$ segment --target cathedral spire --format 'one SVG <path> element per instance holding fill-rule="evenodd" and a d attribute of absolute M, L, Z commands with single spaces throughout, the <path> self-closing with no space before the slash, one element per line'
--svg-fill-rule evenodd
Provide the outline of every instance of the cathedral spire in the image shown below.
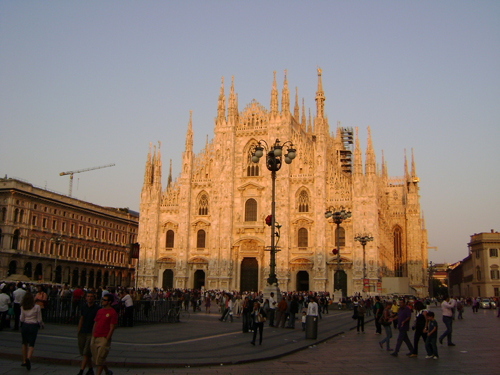
<path fill-rule="evenodd" d="M 301 123 L 299 121 L 299 116 L 300 116 L 299 112 L 298 97 L 297 87 L 295 87 L 295 97 L 294 114 L 294 118 L 297 123 Z"/>
<path fill-rule="evenodd" d="M 217 117 L 217 121 L 222 123 L 225 119 L 225 98 L 224 94 L 223 77 L 221 77 L 221 85 L 219 97 L 218 102 Z"/>
<path fill-rule="evenodd" d="M 302 111 L 301 126 L 304 131 L 306 131 L 306 120 L 305 109 L 304 98 L 302 98 Z"/>
<path fill-rule="evenodd" d="M 193 146 L 193 140 L 192 121 L 192 110 L 190 110 L 190 117 L 188 125 L 188 129 L 186 134 L 185 151 L 192 152 Z"/>
<path fill-rule="evenodd" d="M 408 166 L 407 162 L 406 149 L 404 149 L 404 176 L 405 184 L 409 181 Z"/>
<path fill-rule="evenodd" d="M 231 83 L 230 92 L 228 100 L 228 122 L 233 121 L 233 124 L 236 119 L 237 115 L 236 103 L 234 91 L 234 76 L 232 76 L 231 79 Z"/>
<path fill-rule="evenodd" d="M 311 111 L 309 107 L 309 114 L 308 125 L 307 132 L 308 134 L 312 134 L 313 130 L 312 128 L 311 115 Z"/>
<path fill-rule="evenodd" d="M 382 149 L 382 154 L 381 169 L 381 174 L 383 178 L 386 178 L 387 176 L 386 161 L 385 163 L 384 153 Z"/>
<path fill-rule="evenodd" d="M 369 127 L 367 127 L 368 133 L 367 146 L 365 158 L 366 158 L 365 163 L 365 174 L 367 175 L 371 174 L 375 174 L 376 169 L 375 156 L 373 149 L 371 138 L 371 132 Z"/>
<path fill-rule="evenodd" d="M 282 97 L 281 116 L 283 117 L 287 116 L 289 114 L 290 110 L 289 92 L 287 84 L 287 73 L 285 68 L 284 82 L 283 85 L 282 93 Z"/>
<path fill-rule="evenodd" d="M 277 117 L 279 113 L 278 106 L 278 93 L 276 83 L 276 71 L 274 71 L 273 86 L 272 84 L 271 98 L 270 109 L 271 119 L 275 118 Z"/>
<path fill-rule="evenodd" d="M 362 166 L 361 153 L 359 144 L 358 129 L 356 126 L 355 128 L 356 135 L 355 140 L 354 158 L 353 161 L 353 175 L 356 176 L 361 176 L 363 173 Z"/>
<path fill-rule="evenodd" d="M 416 177 L 415 165 L 414 160 L 413 147 L 411 150 L 412 157 L 411 166 L 411 175 L 412 179 Z"/>
<path fill-rule="evenodd" d="M 170 163 L 169 172 L 167 183 L 167 189 L 171 187 L 172 181 L 172 159 L 170 159 Z"/>
<path fill-rule="evenodd" d="M 155 185 L 161 185 L 161 152 L 160 154 L 161 143 L 162 142 L 158 141 L 158 152 L 155 158 L 154 167 L 154 181 L 153 181 Z"/>
<path fill-rule="evenodd" d="M 144 185 L 148 185 L 152 183 L 153 181 L 153 170 L 151 160 L 151 143 L 150 141 L 146 164 L 145 166 Z"/>
<path fill-rule="evenodd" d="M 316 94 L 316 99 L 315 97 L 317 108 L 317 112 L 316 117 L 319 118 L 323 118 L 324 116 L 324 103 L 325 99 L 324 94 L 322 87 L 321 72 L 321 70 L 318 66 L 318 88 Z"/>

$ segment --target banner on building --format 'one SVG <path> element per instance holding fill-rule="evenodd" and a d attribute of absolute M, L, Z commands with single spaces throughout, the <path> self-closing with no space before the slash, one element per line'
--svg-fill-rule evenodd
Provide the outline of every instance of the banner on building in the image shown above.
<path fill-rule="evenodd" d="M 139 259 L 139 255 L 140 247 L 139 243 L 133 243 L 131 247 L 131 258 L 134 259 Z"/>

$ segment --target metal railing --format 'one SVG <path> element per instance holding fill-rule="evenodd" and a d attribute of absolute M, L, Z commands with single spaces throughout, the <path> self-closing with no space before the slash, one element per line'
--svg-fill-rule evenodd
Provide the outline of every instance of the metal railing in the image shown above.
<path fill-rule="evenodd" d="M 46 305 L 42 310 L 43 319 L 46 323 L 69 324 L 77 325 L 79 321 L 82 307 L 86 302 L 83 299 L 77 302 L 73 301 L 71 297 L 67 298 L 61 297 L 48 298 Z M 134 301 L 133 320 L 133 324 L 155 324 L 173 322 L 167 318 L 170 310 L 180 307 L 180 301 L 157 300 L 155 301 L 148 300 L 142 300 L 138 301 Z M 120 303 L 111 306 L 117 311 L 119 317 L 118 326 L 125 326 L 125 309 L 124 304 Z"/>

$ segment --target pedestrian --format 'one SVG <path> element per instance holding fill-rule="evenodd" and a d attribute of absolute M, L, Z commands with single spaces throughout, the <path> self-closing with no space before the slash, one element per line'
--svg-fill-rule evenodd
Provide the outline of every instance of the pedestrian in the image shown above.
<path fill-rule="evenodd" d="M 424 305 L 421 301 L 417 301 L 414 305 L 414 309 L 416 314 L 415 325 L 411 328 L 415 331 L 414 336 L 414 342 L 413 344 L 414 348 L 410 357 L 418 357 L 418 346 L 420 337 L 422 337 L 425 345 L 427 335 L 424 331 L 427 324 L 427 312 Z"/>
<path fill-rule="evenodd" d="M 110 350 L 111 340 L 115 327 L 118 322 L 118 317 L 116 311 L 111 306 L 113 299 L 113 295 L 108 294 L 101 298 L 101 302 L 102 308 L 97 311 L 92 332 L 91 347 L 91 351 L 93 359 L 97 368 L 97 375 L 100 375 L 104 369 L 106 375 L 112 375 L 113 373 L 105 364 L 106 358 Z"/>
<path fill-rule="evenodd" d="M 456 346 L 452 341 L 452 334 L 453 328 L 452 330 L 453 318 L 453 310 L 456 306 L 456 301 L 448 296 L 447 295 L 441 305 L 442 309 L 443 321 L 446 327 L 446 331 L 439 337 L 440 344 L 443 344 L 443 340 L 446 336 L 447 340 L 448 346 Z"/>
<path fill-rule="evenodd" d="M 224 321 L 225 323 L 228 319 L 228 317 L 230 318 L 230 322 L 233 323 L 233 308 L 234 304 L 233 299 L 231 295 L 228 295 L 227 310 L 226 317 L 225 315 Z"/>
<path fill-rule="evenodd" d="M 207 296 L 205 299 L 205 304 L 206 314 L 210 314 L 211 300 L 210 296 Z"/>
<path fill-rule="evenodd" d="M 357 333 L 360 334 L 360 329 L 361 327 L 361 331 L 364 335 L 364 321 L 366 312 L 366 308 L 363 301 L 362 298 L 359 302 L 357 309 Z"/>
<path fill-rule="evenodd" d="M 83 357 L 78 375 L 82 375 L 87 365 L 89 369 L 85 375 L 93 375 L 94 373 L 92 365 L 92 354 L 90 349 L 90 345 L 92 338 L 92 333 L 94 322 L 97 312 L 101 307 L 95 303 L 95 294 L 92 292 L 88 292 L 85 296 L 86 302 L 81 308 L 81 315 L 79 320 L 77 332 L 78 340 L 78 344 L 80 355 Z"/>
<path fill-rule="evenodd" d="M 380 323 L 380 318 L 382 317 L 383 311 L 384 310 L 382 304 L 380 300 L 380 296 L 376 296 L 375 299 L 375 303 L 373 308 L 376 328 L 376 330 L 375 334 L 381 334 L 382 332 L 382 327 Z"/>
<path fill-rule="evenodd" d="M 0 299 L 0 331 L 4 329 L 3 328 L 7 327 L 7 317 L 10 305 L 11 305 L 11 297 L 9 296 L 10 286 L 6 283 L 1 290 Z M 9 328 L 10 326 L 10 321 L 9 323 Z"/>
<path fill-rule="evenodd" d="M 307 311 L 307 316 L 314 316 L 318 317 L 319 312 L 319 308 L 317 303 L 314 297 L 313 296 L 308 304 Z"/>
<path fill-rule="evenodd" d="M 295 325 L 296 315 L 299 311 L 299 306 L 296 295 L 295 297 L 294 295 L 293 297 L 290 304 L 290 313 L 289 322 L 287 326 L 287 328 L 295 329 Z"/>
<path fill-rule="evenodd" d="M 126 288 L 122 291 L 121 300 L 125 307 L 124 322 L 124 326 L 127 327 L 133 327 L 133 309 L 134 311 L 133 301 Z"/>
<path fill-rule="evenodd" d="M 269 299 L 269 325 L 270 327 L 274 327 L 274 323 L 275 313 L 277 307 L 277 303 L 274 298 L 274 292 L 271 292 Z"/>
<path fill-rule="evenodd" d="M 284 328 L 285 322 L 285 314 L 288 307 L 287 303 L 285 299 L 286 298 L 282 298 L 280 302 L 278 303 L 276 311 L 277 315 L 276 322 L 276 327 L 278 327 L 281 325 L 282 328 Z"/>
<path fill-rule="evenodd" d="M 395 349 L 391 356 L 397 357 L 403 341 L 407 346 L 410 352 L 406 354 L 410 356 L 414 349 L 412 344 L 408 336 L 409 327 L 410 323 L 411 315 L 411 309 L 406 305 L 404 300 L 400 300 L 400 307 L 398 311 L 398 328 L 399 332 Z"/>
<path fill-rule="evenodd" d="M 391 309 L 393 303 L 387 302 L 385 305 L 382 316 L 380 320 L 381 326 L 383 326 L 386 333 L 386 337 L 378 343 L 382 350 L 383 348 L 383 344 L 386 343 L 387 351 L 393 351 L 393 350 L 390 346 L 390 339 L 392 338 L 392 334 L 391 323 L 394 317 L 394 316 Z"/>
<path fill-rule="evenodd" d="M 307 316 L 305 311 L 303 311 L 302 314 L 301 323 L 302 321 L 302 331 L 305 331 L 306 325 Z"/>
<path fill-rule="evenodd" d="M 247 333 L 248 332 L 252 329 L 251 316 L 252 308 L 252 304 L 250 299 L 248 295 L 246 295 L 242 305 L 243 309 L 242 328 L 243 333 Z"/>
<path fill-rule="evenodd" d="M 255 342 L 257 333 L 258 330 L 259 332 L 259 345 L 263 344 L 262 343 L 263 331 L 263 326 L 266 320 L 266 314 L 263 308 L 261 308 L 259 302 L 255 301 L 253 309 L 251 315 L 254 322 L 254 327 L 253 338 L 251 342 L 251 344 L 255 346 Z"/>
<path fill-rule="evenodd" d="M 397 314 L 399 309 L 399 305 L 397 301 L 395 300 L 394 299 L 391 307 L 391 311 L 393 315 L 393 328 L 396 329 L 397 329 L 398 325 Z"/>
<path fill-rule="evenodd" d="M 21 311 L 21 303 L 23 298 L 26 293 L 26 291 L 23 287 L 23 285 L 20 281 L 17 285 L 17 289 L 13 292 L 13 304 L 14 318 L 15 322 L 13 330 L 17 331 L 19 330 L 19 326 Z"/>
<path fill-rule="evenodd" d="M 458 312 L 458 316 L 457 319 L 459 320 L 463 320 L 463 313 L 464 309 L 463 302 L 462 300 L 457 300 L 457 304 L 456 308 Z"/>
<path fill-rule="evenodd" d="M 47 304 L 47 294 L 46 294 L 44 289 L 43 286 L 40 285 L 39 284 L 37 293 L 34 298 L 35 302 L 40 308 L 42 312 L 42 316 L 43 316 L 45 312 L 45 308 Z"/>
<path fill-rule="evenodd" d="M 437 346 L 438 326 L 437 322 L 434 318 L 434 312 L 430 311 L 427 314 L 427 326 L 424 331 L 427 335 L 425 349 L 426 347 L 427 354 L 426 358 L 428 359 L 432 358 L 437 359 L 439 358 Z"/>
<path fill-rule="evenodd" d="M 43 323 L 41 310 L 40 306 L 35 304 L 35 301 L 32 293 L 26 292 L 21 303 L 21 311 L 20 322 L 22 323 L 21 327 L 22 343 L 22 357 L 23 359 L 22 366 L 25 366 L 29 371 L 31 368 L 31 360 L 39 328 L 44 328 Z"/>

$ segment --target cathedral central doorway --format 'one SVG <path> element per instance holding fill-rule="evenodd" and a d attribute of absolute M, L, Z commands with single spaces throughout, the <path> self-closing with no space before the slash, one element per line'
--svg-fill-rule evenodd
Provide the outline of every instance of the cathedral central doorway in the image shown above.
<path fill-rule="evenodd" d="M 342 292 L 342 297 L 347 297 L 347 275 L 344 270 L 340 270 L 335 272 L 334 279 L 334 290 L 341 290 Z"/>
<path fill-rule="evenodd" d="M 309 275 L 307 271 L 300 271 L 297 273 L 296 280 L 296 291 L 309 291 Z"/>
<path fill-rule="evenodd" d="M 258 262 L 256 258 L 244 258 L 241 263 L 240 290 L 241 292 L 248 291 L 258 291 L 258 276 L 259 272 L 258 267 Z"/>
<path fill-rule="evenodd" d="M 205 272 L 202 270 L 196 270 L 194 274 L 194 289 L 198 289 L 198 290 L 205 286 Z"/>
<path fill-rule="evenodd" d="M 163 277 L 162 288 L 165 290 L 174 288 L 173 287 L 173 273 L 172 269 L 165 269 L 163 273 Z"/>

